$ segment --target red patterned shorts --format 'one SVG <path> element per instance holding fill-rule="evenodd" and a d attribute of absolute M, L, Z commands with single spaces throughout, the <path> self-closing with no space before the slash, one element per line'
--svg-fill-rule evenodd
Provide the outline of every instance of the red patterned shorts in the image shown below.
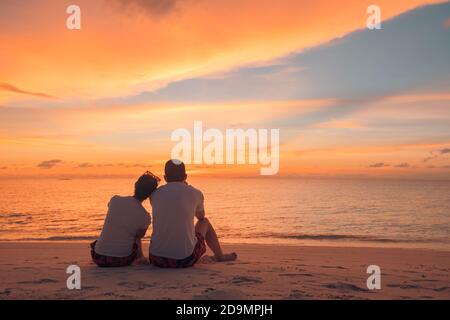
<path fill-rule="evenodd" d="M 182 259 L 175 259 L 153 256 L 150 252 L 149 257 L 150 262 L 156 266 L 162 268 L 183 268 L 192 267 L 202 256 L 206 251 L 206 246 L 204 236 L 200 233 L 196 232 L 197 242 L 195 246 L 192 254 L 186 258 Z"/>
<path fill-rule="evenodd" d="M 136 243 L 133 245 L 133 249 L 132 254 L 126 257 L 113 257 L 101 255 L 96 253 L 95 250 L 95 245 L 97 241 L 96 241 L 92 243 L 91 244 L 91 255 L 93 262 L 97 264 L 100 267 L 121 267 L 130 265 L 136 258 L 137 256 L 137 252 L 138 246 Z"/>

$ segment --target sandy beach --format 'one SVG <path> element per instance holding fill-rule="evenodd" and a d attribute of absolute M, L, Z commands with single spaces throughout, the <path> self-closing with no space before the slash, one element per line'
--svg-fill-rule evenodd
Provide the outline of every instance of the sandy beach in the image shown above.
<path fill-rule="evenodd" d="M 0 299 L 450 299 L 450 252 L 420 249 L 367 248 L 261 245 L 226 245 L 225 249 L 239 252 L 239 260 L 228 263 L 215 263 L 209 256 L 205 256 L 200 263 L 193 268 L 180 270 L 159 269 L 150 265 L 137 265 L 124 268 L 104 269 L 96 267 L 90 260 L 88 243 L 27 243 L 1 242 L 0 247 Z M 368 290 L 366 284 L 366 267 L 373 264 L 380 266 L 382 273 L 380 290 Z M 66 268 L 73 264 L 80 266 L 82 290 L 68 290 L 66 286 Z"/>

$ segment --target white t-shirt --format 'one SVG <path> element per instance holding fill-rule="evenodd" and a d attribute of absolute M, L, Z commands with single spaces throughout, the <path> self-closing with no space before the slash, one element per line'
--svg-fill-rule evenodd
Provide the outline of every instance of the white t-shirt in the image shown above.
<path fill-rule="evenodd" d="M 114 196 L 110 201 L 108 205 L 108 211 L 100 237 L 97 242 L 95 248 L 95 252 L 102 255 L 114 257 L 128 257 L 132 252 L 136 237 L 138 231 L 147 229 L 151 221 L 150 215 L 138 200 L 131 196 L 126 197 Z"/>
<path fill-rule="evenodd" d="M 183 182 L 171 182 L 155 190 L 151 196 L 151 200 L 153 219 L 153 231 L 150 251 L 152 255 L 162 257 L 174 259 L 183 259 L 191 255 L 197 242 L 195 234 L 194 219 L 196 212 L 204 210 L 204 198 L 202 192 L 191 186 Z"/>

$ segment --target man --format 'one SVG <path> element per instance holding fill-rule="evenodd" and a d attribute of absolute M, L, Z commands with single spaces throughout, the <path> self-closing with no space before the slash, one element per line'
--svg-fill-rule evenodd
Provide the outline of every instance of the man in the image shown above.
<path fill-rule="evenodd" d="M 135 184 L 134 196 L 114 196 L 110 201 L 108 205 L 108 211 L 100 237 L 97 241 L 91 244 L 91 253 L 93 261 L 100 267 L 118 267 L 130 265 L 133 261 L 138 260 L 143 258 L 141 239 L 144 237 L 151 221 L 150 216 L 146 209 L 142 206 L 142 202 L 148 198 L 157 187 L 159 178 L 148 172 L 140 177 Z"/>
<path fill-rule="evenodd" d="M 235 253 L 227 254 L 223 253 L 215 230 L 205 215 L 203 193 L 186 183 L 187 176 L 184 163 L 178 160 L 169 160 L 165 165 L 165 179 L 167 184 L 161 187 L 153 193 L 150 199 L 152 207 L 153 221 L 153 231 L 149 254 L 150 262 L 159 267 L 174 268 L 192 267 L 206 251 L 205 240 L 208 247 L 213 251 L 216 261 L 232 261 L 238 257 Z M 194 217 L 199 221 L 194 225 Z"/>

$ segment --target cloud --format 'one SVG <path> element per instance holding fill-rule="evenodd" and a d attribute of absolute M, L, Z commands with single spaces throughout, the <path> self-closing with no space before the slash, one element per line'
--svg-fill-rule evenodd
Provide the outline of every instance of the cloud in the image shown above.
<path fill-rule="evenodd" d="M 199 77 L 173 82 L 165 87 L 155 91 L 149 91 L 126 98 L 135 103 L 206 103 L 240 101 L 265 101 L 334 99 L 335 105 L 308 113 L 281 115 L 271 120 L 269 124 L 280 127 L 293 126 L 305 128 L 311 126 L 325 126 L 355 129 L 362 124 L 341 122 L 354 113 L 388 97 L 423 90 L 429 93 L 446 92 L 450 79 L 450 43 L 448 39 L 448 30 L 442 28 L 442 24 L 450 14 L 450 3 L 421 7 L 384 22 L 382 31 L 378 32 L 362 29 L 320 46 L 294 53 L 262 65 L 255 65 L 244 67 L 231 71 L 220 77 Z M 281 73 L 289 76 L 276 77 Z"/>
<path fill-rule="evenodd" d="M 13 85 L 6 83 L 0 83 L 0 90 L 16 93 L 34 96 L 39 97 L 47 98 L 51 99 L 55 99 L 56 97 L 43 93 L 34 92 L 23 90 Z"/>
<path fill-rule="evenodd" d="M 82 163 L 78 165 L 78 168 L 88 168 L 93 167 L 95 166 L 89 163 Z"/>
<path fill-rule="evenodd" d="M 106 164 L 97 164 L 97 167 L 101 168 L 104 167 L 114 167 L 114 164 L 108 163 L 104 163 Z"/>
<path fill-rule="evenodd" d="M 129 7 L 136 10 L 142 9 L 146 12 L 155 15 L 159 16 L 168 14 L 175 10 L 182 3 L 188 0 L 115 0 L 115 3 L 122 7 Z"/>
<path fill-rule="evenodd" d="M 402 163 L 397 165 L 396 165 L 393 167 L 400 168 L 407 168 L 411 166 L 407 163 Z"/>
<path fill-rule="evenodd" d="M 153 166 L 149 164 L 142 164 L 138 163 L 134 164 L 123 163 L 119 163 L 111 166 L 114 166 L 128 168 L 149 168 Z"/>
<path fill-rule="evenodd" d="M 362 129 L 363 125 L 360 123 L 356 121 L 352 120 L 348 120 L 342 119 L 344 120 L 332 120 L 322 123 L 320 123 L 315 126 L 316 128 L 333 129 Z"/>
<path fill-rule="evenodd" d="M 341 99 L 341 101 L 374 99 L 420 89 L 437 92 L 445 91 L 450 81 L 450 43 L 448 39 L 448 30 L 442 28 L 442 24 L 450 13 L 450 2 L 416 9 L 383 23 L 383 30 L 379 32 L 363 29 L 316 47 L 292 54 L 263 65 L 241 68 L 228 73 L 223 77 L 200 77 L 174 82 L 157 91 L 145 92 L 138 97 L 144 101 L 178 101 L 205 102 L 239 100 L 328 99 Z M 288 72 L 288 76 L 278 77 L 273 75 Z"/>
<path fill-rule="evenodd" d="M 135 164 L 131 165 L 126 166 L 128 167 L 141 168 L 148 168 L 152 167 L 152 165 L 144 164 Z"/>
<path fill-rule="evenodd" d="M 0 32 L 3 41 L 0 45 L 0 61 L 8 61 L 4 73 L 10 75 L 9 81 L 28 88 L 38 88 L 43 92 L 49 92 L 60 98 L 94 99 L 132 95 L 142 91 L 152 91 L 174 81 L 229 71 L 240 66 L 276 59 L 281 56 L 323 43 L 362 27 L 366 17 L 364 5 L 360 0 L 348 0 L 346 10 L 339 10 L 342 4 L 337 0 L 329 1 L 288 0 L 284 1 L 260 0 L 227 1 L 185 0 L 106 0 L 102 1 L 78 0 L 77 4 L 88 14 L 83 16 L 83 37 L 67 37 L 66 30 L 61 24 L 68 1 L 42 0 L 16 1 L 0 1 Z M 437 2 L 441 0 L 379 0 L 379 4 L 383 9 L 383 16 L 386 20 L 419 5 Z M 287 66 L 266 77 L 266 82 L 283 81 L 292 77 L 297 79 L 300 68 Z M 20 97 L 8 97 L 8 101 L 22 103 Z M 233 97 L 233 92 L 228 92 L 228 99 L 240 100 L 238 96 Z M 164 15 L 164 19 L 157 19 L 159 15 Z M 8 9 L 3 11 L 3 3 Z M 4 15 L 10 23 L 5 23 Z"/>
<path fill-rule="evenodd" d="M 60 160 L 46 160 L 48 161 L 44 161 L 38 164 L 37 167 L 44 169 L 50 169 L 62 163 L 64 161 Z"/>
<path fill-rule="evenodd" d="M 117 164 L 111 163 L 100 163 L 95 165 L 90 163 L 82 163 L 77 167 L 81 168 L 85 168 L 96 167 L 100 168 L 107 167 L 114 167 L 133 168 L 150 168 L 153 166 L 149 164 L 134 163 L 136 164 L 116 163 Z"/>
<path fill-rule="evenodd" d="M 427 162 L 434 159 L 438 158 L 438 155 L 434 155 L 433 152 L 430 152 L 431 155 L 427 157 L 426 156 L 423 160 L 423 162 Z"/>
<path fill-rule="evenodd" d="M 377 168 L 388 167 L 391 165 L 387 164 L 386 164 L 382 162 L 378 163 L 376 163 L 369 166 L 369 168 Z"/>
<path fill-rule="evenodd" d="M 428 161 L 441 158 L 440 156 L 445 154 L 449 154 L 450 152 L 450 148 L 442 148 L 444 149 L 436 150 L 437 154 L 436 155 L 435 151 L 430 151 L 430 156 L 427 157 L 423 159 L 423 162 L 428 162 Z"/>

